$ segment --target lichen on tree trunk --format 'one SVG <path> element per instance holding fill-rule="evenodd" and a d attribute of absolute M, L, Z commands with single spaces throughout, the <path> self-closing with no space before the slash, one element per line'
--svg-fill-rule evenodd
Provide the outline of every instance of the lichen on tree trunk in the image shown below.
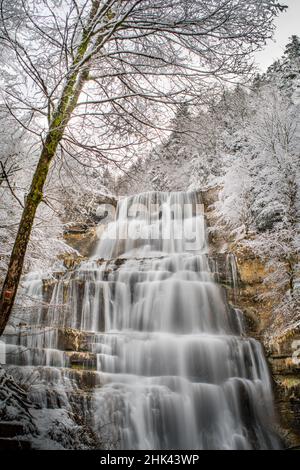
<path fill-rule="evenodd" d="M 7 273 L 2 289 L 0 297 L 0 336 L 2 335 L 10 316 L 21 277 L 25 256 L 37 209 L 43 198 L 43 191 L 51 163 L 56 153 L 57 148 L 64 134 L 66 127 L 77 104 L 81 92 L 85 83 L 88 79 L 89 71 L 89 61 L 80 67 L 80 64 L 88 49 L 90 38 L 91 38 L 89 28 L 83 30 L 81 42 L 79 46 L 68 76 L 60 99 L 52 118 L 46 138 L 43 144 L 38 164 L 34 174 L 29 193 L 26 199 L 24 208 L 17 235 L 11 255 Z M 89 22 L 92 22 L 99 5 L 99 0 L 94 0 L 89 17 Z"/>

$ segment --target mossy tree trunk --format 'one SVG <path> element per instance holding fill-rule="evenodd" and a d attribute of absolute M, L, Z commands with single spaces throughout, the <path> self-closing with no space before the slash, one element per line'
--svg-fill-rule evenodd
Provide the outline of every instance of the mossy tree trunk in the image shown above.
<path fill-rule="evenodd" d="M 14 303 L 22 272 L 26 252 L 37 209 L 43 198 L 43 191 L 51 163 L 56 153 L 57 148 L 64 134 L 67 125 L 76 106 L 83 87 L 88 78 L 89 72 L 89 64 L 80 67 L 80 64 L 86 53 L 90 43 L 90 31 L 87 24 L 87 28 L 83 31 L 82 38 L 68 76 L 59 102 L 53 115 L 46 138 L 43 144 L 38 164 L 35 171 L 29 192 L 27 196 L 17 235 L 11 255 L 7 273 L 2 289 L 0 300 L 0 336 L 2 335 L 10 316 Z M 89 22 L 92 22 L 97 12 L 100 0 L 95 0 L 89 16 Z"/>

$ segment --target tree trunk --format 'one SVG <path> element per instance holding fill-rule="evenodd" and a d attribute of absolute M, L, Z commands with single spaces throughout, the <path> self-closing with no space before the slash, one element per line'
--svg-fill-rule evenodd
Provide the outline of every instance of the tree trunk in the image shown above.
<path fill-rule="evenodd" d="M 80 93 L 88 75 L 88 70 L 86 69 L 76 76 L 71 78 L 67 84 L 54 117 L 42 149 L 40 157 L 25 204 L 17 235 L 10 259 L 8 270 L 2 289 L 0 300 L 0 336 L 2 335 L 10 315 L 14 302 L 22 272 L 26 251 L 34 221 L 37 208 L 43 197 L 43 190 L 49 170 L 50 164 L 55 155 L 59 143 L 63 136 L 65 128 L 77 103 Z"/>
<path fill-rule="evenodd" d="M 9 318 L 14 302 L 22 271 L 25 255 L 31 232 L 37 208 L 43 196 L 43 189 L 48 172 L 50 163 L 56 150 L 57 144 L 52 146 L 53 150 L 50 154 L 48 150 L 48 146 L 53 138 L 49 133 L 42 150 L 39 162 L 34 175 L 30 191 L 27 197 L 19 228 L 10 259 L 7 275 L 3 285 L 0 300 L 0 336 L 1 336 Z"/>
<path fill-rule="evenodd" d="M 43 145 L 39 161 L 34 175 L 29 193 L 26 199 L 24 208 L 17 235 L 10 259 L 7 274 L 2 289 L 0 300 L 0 336 L 2 335 L 9 318 L 14 302 L 23 268 L 24 260 L 34 221 L 37 208 L 43 197 L 43 190 L 49 170 L 50 164 L 56 153 L 57 147 L 63 136 L 67 124 L 76 105 L 83 86 L 88 77 L 89 70 L 86 67 L 84 70 L 72 75 L 69 79 L 66 85 L 56 112 L 54 115 L 48 134 Z"/>
<path fill-rule="evenodd" d="M 55 156 L 57 148 L 64 134 L 67 125 L 75 108 L 84 85 L 88 79 L 90 70 L 90 64 L 89 60 L 83 61 L 83 60 L 93 38 L 91 34 L 97 22 L 101 0 L 93 0 L 86 28 L 83 28 L 82 37 L 72 64 L 67 75 L 67 80 L 60 99 L 52 118 L 46 138 L 42 148 L 40 157 L 26 201 L 14 246 L 12 251 L 7 274 L 5 279 L 0 297 L 0 336 L 2 335 L 11 313 L 21 276 L 26 252 L 37 209 L 39 204 L 43 198 L 43 190 L 49 170 L 51 162 Z M 101 47 L 104 37 L 99 30 L 96 45 L 98 51 Z M 110 9 L 106 14 L 108 20 L 111 13 Z"/>
<path fill-rule="evenodd" d="M 2 335 L 10 316 L 21 277 L 26 251 L 34 221 L 37 208 L 43 197 L 43 191 L 51 162 L 55 155 L 58 145 L 62 138 L 66 127 L 76 106 L 84 84 L 87 81 L 89 73 L 89 65 L 87 64 L 82 67 L 75 68 L 81 61 L 87 51 L 89 44 L 89 31 L 87 28 L 83 33 L 82 39 L 80 44 L 60 100 L 52 119 L 47 136 L 43 145 L 40 157 L 25 204 L 17 235 L 11 255 L 7 273 L 2 289 L 0 300 L 0 336 Z M 99 6 L 99 0 L 94 0 L 90 14 L 89 21 L 91 21 L 96 13 Z"/>

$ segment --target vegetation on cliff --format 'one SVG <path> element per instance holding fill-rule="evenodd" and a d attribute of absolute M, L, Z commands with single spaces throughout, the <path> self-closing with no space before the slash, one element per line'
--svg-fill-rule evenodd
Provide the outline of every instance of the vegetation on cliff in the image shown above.
<path fill-rule="evenodd" d="M 149 190 L 173 189 L 182 190 L 187 188 L 201 190 L 216 187 L 212 214 L 213 222 L 210 228 L 213 235 L 223 231 L 223 238 L 246 247 L 266 265 L 264 296 L 275 299 L 266 334 L 270 340 L 300 327 L 300 278 L 299 257 L 300 239 L 299 228 L 300 206 L 300 118 L 300 39 L 293 35 L 287 45 L 283 57 L 275 62 L 264 75 L 257 75 L 251 85 L 226 88 L 221 99 L 213 100 L 204 108 L 182 107 L 178 109 L 174 126 L 175 130 L 164 144 L 156 148 L 142 166 L 133 167 L 130 174 L 133 178 L 126 176 L 121 179 L 118 187 L 121 192 L 140 192 L 145 188 Z"/>

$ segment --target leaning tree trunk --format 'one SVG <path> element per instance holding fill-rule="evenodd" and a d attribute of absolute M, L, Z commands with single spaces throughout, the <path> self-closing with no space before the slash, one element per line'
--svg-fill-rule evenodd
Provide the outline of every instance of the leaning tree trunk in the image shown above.
<path fill-rule="evenodd" d="M 53 122 L 61 121 L 61 127 L 59 128 L 50 130 L 44 143 L 39 160 L 25 204 L 17 235 L 11 255 L 7 273 L 2 289 L 0 300 L 0 336 L 2 335 L 9 318 L 14 302 L 23 268 L 24 260 L 37 209 L 39 204 L 43 198 L 43 190 L 46 180 L 51 162 L 55 155 L 59 143 L 62 137 L 66 123 L 65 116 L 57 114 L 57 118 Z"/>
<path fill-rule="evenodd" d="M 88 48 L 90 41 L 89 29 L 85 29 L 83 33 L 82 39 L 75 58 L 59 102 L 50 125 L 49 130 L 43 145 L 40 157 L 25 204 L 21 220 L 11 256 L 6 277 L 2 289 L 0 297 L 0 336 L 2 335 L 11 313 L 21 276 L 26 252 L 37 209 L 39 204 L 43 198 L 43 191 L 49 170 L 50 165 L 56 153 L 57 148 L 64 134 L 65 129 L 77 104 L 81 92 L 84 84 L 87 81 L 89 73 L 89 65 L 79 66 Z M 89 21 L 92 21 L 97 12 L 100 0 L 94 0 L 90 14 Z"/>
<path fill-rule="evenodd" d="M 30 236 L 37 208 L 42 198 L 44 184 L 47 176 L 49 167 L 52 157 L 48 151 L 45 143 L 32 183 L 25 205 L 19 228 L 11 256 L 6 277 L 3 286 L 0 299 L 0 334 L 1 336 L 9 318 L 14 302 L 21 275 L 26 251 Z M 50 141 L 50 134 L 47 140 Z"/>
<path fill-rule="evenodd" d="M 88 70 L 86 67 L 85 70 L 75 74 L 68 81 L 43 146 L 40 157 L 25 204 L 17 235 L 11 255 L 7 273 L 2 289 L 0 300 L 0 336 L 2 335 L 9 318 L 14 302 L 21 276 L 26 252 L 37 209 L 43 198 L 43 191 L 49 170 L 50 165 L 56 153 L 57 148 L 63 136 L 67 124 L 76 105 L 83 86 L 88 76 Z"/>

